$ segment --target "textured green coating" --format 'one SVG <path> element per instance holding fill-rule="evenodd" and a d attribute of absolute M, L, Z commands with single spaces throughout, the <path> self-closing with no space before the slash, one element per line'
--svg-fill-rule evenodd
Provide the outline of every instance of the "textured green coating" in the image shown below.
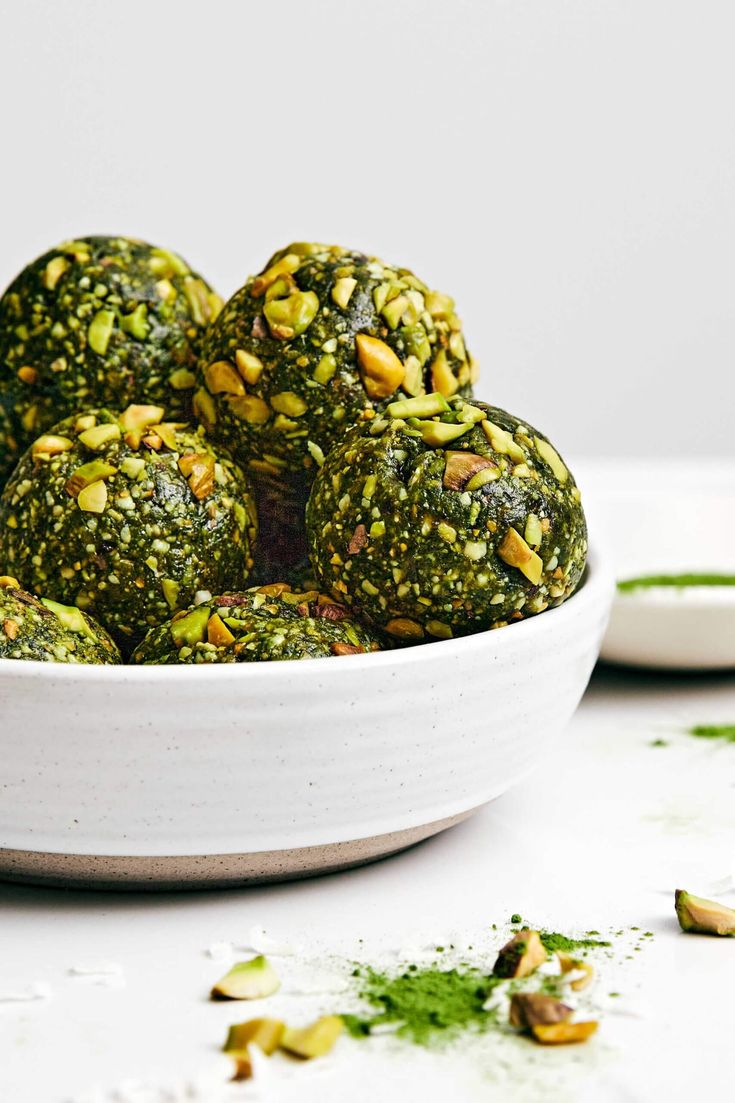
<path fill-rule="evenodd" d="M 192 625 L 181 628 L 184 616 L 151 630 L 132 656 L 132 663 L 149 664 L 188 664 L 306 659 L 379 650 L 379 645 L 373 631 L 355 621 L 346 609 L 313 591 L 305 593 L 292 592 L 286 585 L 276 585 L 218 596 L 187 612 Z M 219 619 L 232 640 L 220 645 L 209 641 L 222 626 L 213 627 L 212 616 Z"/>
<path fill-rule="evenodd" d="M 195 367 L 204 329 L 221 308 L 221 300 L 178 255 L 129 238 L 98 236 L 67 242 L 41 256 L 22 271 L 0 299 L 0 482 L 6 477 L 23 449 L 42 431 L 79 408 L 96 406 L 122 408 L 132 401 L 165 404 L 171 416 L 188 416 Z"/>
<path fill-rule="evenodd" d="M 53 429 L 53 437 L 69 444 L 68 449 L 51 455 L 42 450 L 49 438 L 44 435 L 23 456 L 0 499 L 0 561 L 26 585 L 58 601 L 82 607 L 102 622 L 126 651 L 153 625 L 163 622 L 174 610 L 188 606 L 198 591 L 216 591 L 244 584 L 251 570 L 255 515 L 246 477 L 222 449 L 214 449 L 200 430 L 150 417 L 151 424 L 136 434 L 119 429 L 120 436 L 92 449 L 87 447 L 89 419 L 116 432 L 129 415 L 96 410 L 68 418 Z M 81 506 L 87 504 L 84 490 L 73 496 L 80 484 L 87 484 L 87 490 L 104 498 L 101 513 Z M 197 456 L 199 466 L 191 473 L 186 464 Z"/>
<path fill-rule="evenodd" d="M 446 638 L 500 626 L 561 604 L 577 587 L 585 565 L 588 537 L 578 489 L 562 461 L 537 431 L 506 412 L 479 402 L 469 404 L 455 397 L 443 415 L 431 419 L 380 417 L 371 424 L 354 428 L 326 460 L 312 489 L 306 513 L 312 563 L 319 585 L 392 636 L 411 642 L 427 637 Z M 534 580 L 502 557 L 511 538 L 525 551 Z M 425 440 L 453 436 L 447 447 L 429 445 Z M 551 459 L 555 472 L 539 450 Z"/>
<path fill-rule="evenodd" d="M 223 441 L 259 481 L 258 496 L 284 499 L 283 517 L 266 526 L 262 541 L 266 572 L 269 558 L 276 570 L 303 555 L 303 508 L 313 476 L 326 455 L 353 423 L 368 419 L 390 398 L 437 389 L 469 393 L 477 368 L 466 351 L 453 300 L 433 292 L 407 269 L 392 267 L 375 258 L 334 246 L 296 243 L 275 254 L 261 274 L 252 278 L 230 299 L 204 339 L 194 411 L 216 440 Z M 376 338 L 387 347 L 398 375 L 384 387 L 380 379 L 368 378 L 358 356 L 358 335 Z M 262 516 L 272 517 L 272 510 L 261 509 Z"/>
<path fill-rule="evenodd" d="M 120 664 L 121 658 L 117 646 L 105 630 L 90 617 L 78 610 L 61 610 L 61 615 L 71 613 L 77 626 L 74 630 L 60 620 L 59 615 L 33 595 L 11 585 L 0 589 L 0 658 L 79 664 Z"/>

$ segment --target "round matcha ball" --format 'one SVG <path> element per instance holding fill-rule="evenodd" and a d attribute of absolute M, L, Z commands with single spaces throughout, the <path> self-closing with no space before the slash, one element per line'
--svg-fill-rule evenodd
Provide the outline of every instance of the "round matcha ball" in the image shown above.
<path fill-rule="evenodd" d="M 115 665 L 122 661 L 117 647 L 108 633 L 89 616 L 77 608 L 62 605 L 45 598 L 40 599 L 24 590 L 13 577 L 3 575 L 0 579 L 0 658 L 79 664 L 83 663 Z"/>
<path fill-rule="evenodd" d="M 102 408 L 71 416 L 35 440 L 17 466 L 0 499 L 0 558 L 31 587 L 61 602 L 75 604 L 101 621 L 125 650 L 134 645 L 150 627 L 190 604 L 199 590 L 216 591 L 243 585 L 251 572 L 255 514 L 247 478 L 223 450 L 211 446 L 200 429 L 165 420 L 163 407 L 134 405 L 119 414 Z"/>
<path fill-rule="evenodd" d="M 131 662 L 143 664 L 188 664 L 290 660 L 355 654 L 380 650 L 377 638 L 369 628 L 357 622 L 343 605 L 315 591 L 295 593 L 287 584 L 279 583 L 213 597 L 177 615 L 169 622 L 151 630 L 133 654 Z"/>
<path fill-rule="evenodd" d="M 436 395 L 397 401 L 370 424 L 354 428 L 330 454 L 315 481 L 306 511 L 312 562 L 320 586 L 396 639 L 408 641 L 465 635 L 527 617 L 563 602 L 577 587 L 586 561 L 587 535 L 579 491 L 567 467 L 545 435 L 512 415 L 489 405 Z"/>
<path fill-rule="evenodd" d="M 295 563 L 305 550 L 303 507 L 315 472 L 351 424 L 372 418 L 378 408 L 397 396 L 419 396 L 434 389 L 448 396 L 460 391 L 468 394 L 477 369 L 467 352 L 452 298 L 432 290 L 409 270 L 388 265 L 376 258 L 335 246 L 295 243 L 275 254 L 263 271 L 232 296 L 205 337 L 199 369 L 199 385 L 194 398 L 194 411 L 213 436 L 231 448 L 236 458 L 254 473 L 263 523 L 262 546 L 266 571 Z"/>
<path fill-rule="evenodd" d="M 74 410 L 92 406 L 121 408 L 136 400 L 166 405 L 171 416 L 188 416 L 196 363 L 205 327 L 217 316 L 223 302 L 178 255 L 132 238 L 98 236 L 65 242 L 28 265 L 0 298 L 0 481 L 6 477 L 23 449 L 40 433 Z"/>

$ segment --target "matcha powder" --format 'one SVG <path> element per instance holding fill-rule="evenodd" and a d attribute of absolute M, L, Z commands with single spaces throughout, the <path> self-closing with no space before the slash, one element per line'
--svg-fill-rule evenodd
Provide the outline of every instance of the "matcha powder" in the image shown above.
<path fill-rule="evenodd" d="M 422 969 L 410 965 L 405 972 L 397 975 L 386 974 L 369 967 L 360 967 L 354 974 L 359 980 L 359 996 L 377 1010 L 371 1015 L 343 1015 L 345 1026 L 354 1037 L 368 1036 L 379 1024 L 397 1024 L 396 1034 L 417 1044 L 429 1046 L 465 1030 L 481 1031 L 495 1022 L 494 1012 L 484 1010 L 484 1004 L 499 982 L 498 978 L 486 976 L 475 970 L 462 971 L 458 969 L 444 971 L 434 967 Z"/>

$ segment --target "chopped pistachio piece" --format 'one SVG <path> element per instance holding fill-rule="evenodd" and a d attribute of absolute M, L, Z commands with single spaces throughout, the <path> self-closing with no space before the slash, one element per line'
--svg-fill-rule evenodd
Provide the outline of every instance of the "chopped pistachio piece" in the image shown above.
<path fill-rule="evenodd" d="M 244 1050 L 251 1044 L 256 1044 L 266 1055 L 270 1055 L 278 1048 L 285 1024 L 278 1020 L 267 1018 L 257 1018 L 241 1023 L 230 1026 L 226 1040 L 223 1046 L 223 1052 L 240 1051 Z"/>
<path fill-rule="evenodd" d="M 217 394 L 224 393 L 232 395 L 245 395 L 245 388 L 241 376 L 229 361 L 221 360 L 208 366 L 204 373 L 206 385 L 211 394 Z"/>
<path fill-rule="evenodd" d="M 36 369 L 31 366 L 26 365 L 19 368 L 17 374 L 18 379 L 27 384 L 32 385 L 36 383 L 38 379 L 38 373 Z"/>
<path fill-rule="evenodd" d="M 501 471 L 495 464 L 491 463 L 479 471 L 469 479 L 464 488 L 467 492 L 472 492 L 480 488 L 490 482 L 495 481 L 501 477 Z"/>
<path fill-rule="evenodd" d="M 494 976 L 504 978 L 519 978 L 529 975 L 547 961 L 547 954 L 538 932 L 528 929 L 522 929 L 500 950 L 493 969 Z"/>
<path fill-rule="evenodd" d="M 541 1044 L 548 1045 L 571 1044 L 584 1042 L 596 1032 L 599 1024 L 595 1021 L 571 1022 L 564 1021 L 560 1022 L 534 1025 L 531 1029 L 534 1039 Z"/>
<path fill-rule="evenodd" d="M 99 451 L 105 448 L 108 444 L 121 438 L 121 432 L 119 426 L 115 424 L 103 424 L 85 430 L 79 434 L 79 439 L 81 443 L 92 451 Z"/>
<path fill-rule="evenodd" d="M 84 615 L 77 607 L 63 605 L 45 598 L 41 598 L 41 603 L 54 614 L 65 628 L 93 640 L 98 639 Z"/>
<path fill-rule="evenodd" d="M 537 450 L 542 459 L 548 464 L 557 480 L 563 484 L 567 481 L 569 474 L 568 470 L 561 459 L 558 454 L 549 442 L 537 436 L 533 438 Z"/>
<path fill-rule="evenodd" d="M 480 423 L 493 449 L 497 452 L 508 455 L 515 463 L 523 463 L 526 458 L 525 453 L 513 438 L 512 434 L 493 423 L 488 418 Z"/>
<path fill-rule="evenodd" d="M 543 570 L 543 563 L 540 557 L 531 549 L 527 543 L 514 528 L 510 527 L 498 548 L 498 554 L 503 561 L 519 570 L 535 585 L 540 582 Z"/>
<path fill-rule="evenodd" d="M 527 543 L 531 546 L 538 546 L 542 543 L 543 531 L 540 519 L 535 513 L 530 513 L 527 517 L 525 526 L 524 537 Z"/>
<path fill-rule="evenodd" d="M 351 297 L 357 285 L 357 280 L 349 277 L 344 277 L 335 281 L 331 294 L 334 302 L 343 310 L 347 308 Z"/>
<path fill-rule="evenodd" d="M 400 386 L 404 376 L 404 367 L 395 352 L 384 342 L 367 334 L 361 333 L 355 337 L 358 362 L 364 386 L 369 396 L 375 399 L 389 398 Z"/>
<path fill-rule="evenodd" d="M 473 427 L 469 424 L 460 424 L 444 422 L 427 421 L 421 424 L 421 435 L 424 443 L 431 447 L 440 448 L 464 435 Z"/>
<path fill-rule="evenodd" d="M 80 509 L 86 512 L 103 513 L 107 502 L 107 489 L 104 481 L 99 480 L 82 488 L 77 496 L 77 503 Z"/>
<path fill-rule="evenodd" d="M 314 380 L 322 385 L 326 385 L 336 372 L 337 366 L 337 362 L 335 356 L 329 353 L 325 353 L 320 359 L 313 373 Z"/>
<path fill-rule="evenodd" d="M 117 468 L 103 460 L 95 460 L 77 467 L 65 485 L 66 492 L 72 497 L 77 498 L 82 490 L 98 481 L 109 478 L 116 474 Z"/>
<path fill-rule="evenodd" d="M 67 438 L 51 434 L 47 434 L 38 438 L 32 445 L 32 453 L 35 457 L 40 454 L 44 454 L 50 456 L 60 454 L 73 448 L 73 442 Z"/>
<path fill-rule="evenodd" d="M 314 319 L 319 308 L 319 299 L 313 291 L 293 291 L 286 299 L 275 299 L 265 304 L 263 311 L 273 336 L 281 339 L 288 340 L 305 332 Z"/>
<path fill-rule="evenodd" d="M 425 392 L 422 366 L 417 357 L 413 355 L 406 356 L 404 364 L 404 378 L 401 386 L 404 391 L 410 395 L 418 397 Z"/>
<path fill-rule="evenodd" d="M 439 392 L 396 401 L 388 405 L 387 412 L 392 418 L 407 418 L 411 417 L 422 418 L 430 418 L 449 410 L 450 408 L 443 395 Z"/>
<path fill-rule="evenodd" d="M 57 256 L 49 260 L 44 270 L 43 279 L 43 283 L 45 288 L 50 291 L 54 290 L 59 280 L 70 266 L 69 260 L 62 256 Z"/>
<path fill-rule="evenodd" d="M 266 402 L 257 395 L 247 395 L 230 398 L 229 407 L 238 419 L 254 425 L 264 425 L 270 420 L 272 411 Z"/>
<path fill-rule="evenodd" d="M 464 490 L 471 479 L 475 474 L 487 468 L 495 468 L 493 461 L 487 458 L 471 452 L 453 451 L 447 451 L 443 482 L 445 488 L 460 491 Z"/>
<path fill-rule="evenodd" d="M 162 580 L 161 588 L 167 603 L 171 610 L 177 610 L 180 588 L 179 583 L 174 580 L 166 578 Z"/>
<path fill-rule="evenodd" d="M 677 889 L 675 895 L 675 910 L 682 930 L 689 933 L 698 933 L 722 936 L 735 936 L 735 910 L 720 903 L 696 896 L 684 890 Z"/>
<path fill-rule="evenodd" d="M 256 385 L 263 371 L 263 363 L 259 357 L 242 349 L 237 349 L 235 353 L 235 363 L 242 377 L 247 384 L 252 385 Z"/>
<path fill-rule="evenodd" d="M 212 310 L 207 287 L 203 280 L 188 275 L 183 278 L 183 290 L 192 318 L 196 325 L 206 326 L 211 318 Z"/>
<path fill-rule="evenodd" d="M 572 1008 L 553 996 L 535 992 L 519 992 L 513 994 L 511 998 L 509 1017 L 510 1025 L 523 1030 L 530 1030 L 533 1026 L 567 1021 L 573 1013 Z"/>
<path fill-rule="evenodd" d="M 442 348 L 437 354 L 431 366 L 432 383 L 434 390 L 439 392 L 446 397 L 450 397 L 459 391 L 459 382 L 452 370 L 447 359 L 445 351 Z"/>
<path fill-rule="evenodd" d="M 384 304 L 380 313 L 391 329 L 395 329 L 401 321 L 405 312 L 409 306 L 409 300 L 404 294 L 400 294 Z"/>
<path fill-rule="evenodd" d="M 296 252 L 289 252 L 254 280 L 252 284 L 251 293 L 252 297 L 259 297 L 281 276 L 285 274 L 291 274 L 297 271 L 301 263 L 301 258 Z"/>
<path fill-rule="evenodd" d="M 211 611 L 208 606 L 204 605 L 195 608 L 184 615 L 172 620 L 170 627 L 170 633 L 176 647 L 180 648 L 184 646 L 191 647 L 198 643 L 203 642 L 206 636 L 207 626 Z"/>
<path fill-rule="evenodd" d="M 211 993 L 213 999 L 228 999 L 245 1000 L 262 998 L 271 995 L 280 988 L 280 980 L 265 956 L 259 955 L 249 961 L 237 963 L 213 986 Z"/>
<path fill-rule="evenodd" d="M 454 300 L 450 296 L 434 291 L 429 291 L 425 296 L 425 301 L 426 309 L 432 317 L 449 317 L 453 314 L 455 306 Z"/>
<path fill-rule="evenodd" d="M 270 400 L 271 406 L 278 412 L 293 418 L 302 416 L 308 408 L 307 403 L 298 395 L 290 391 L 286 391 L 278 394 L 271 395 Z"/>
<path fill-rule="evenodd" d="M 140 341 L 144 341 L 148 336 L 150 329 L 150 325 L 147 318 L 148 310 L 146 303 L 139 303 L 130 314 L 124 315 L 120 318 L 120 326 L 122 330 Z"/>
<path fill-rule="evenodd" d="M 207 625 L 207 641 L 211 644 L 218 647 L 230 647 L 235 641 L 235 637 L 216 612 L 209 619 Z"/>
<path fill-rule="evenodd" d="M 189 369 L 181 368 L 173 372 L 169 377 L 169 382 L 172 388 L 177 391 L 188 390 L 194 387 L 196 382 L 196 377 Z"/>
<path fill-rule="evenodd" d="M 142 430 L 162 422 L 165 412 L 163 407 L 151 405 L 142 405 L 132 404 L 123 411 L 119 419 L 119 424 L 123 431 L 136 430 Z"/>
<path fill-rule="evenodd" d="M 281 1048 L 303 1059 L 311 1059 L 323 1056 L 330 1052 L 345 1027 L 341 1016 L 327 1015 L 320 1018 L 310 1025 L 303 1028 L 286 1028 L 283 1032 L 280 1042 Z"/>
<path fill-rule="evenodd" d="M 257 1046 L 265 1056 L 271 1056 L 279 1046 L 285 1029 L 285 1024 L 278 1019 L 260 1018 L 231 1026 L 222 1050 L 235 1061 L 236 1069 L 233 1080 L 245 1080 L 252 1076 L 252 1058 L 249 1050 L 251 1046 Z"/>
<path fill-rule="evenodd" d="M 89 346 L 96 353 L 102 356 L 106 354 L 109 342 L 114 328 L 115 316 L 114 311 L 102 309 L 97 312 L 90 323 L 87 334 Z"/>
<path fill-rule="evenodd" d="M 475 424 L 487 419 L 487 415 L 485 411 L 469 403 L 464 403 L 458 413 L 458 417 L 460 421 Z"/>
<path fill-rule="evenodd" d="M 156 247 L 151 249 L 150 267 L 155 275 L 165 278 L 188 275 L 189 269 L 186 263 L 178 254 L 165 249 Z"/>
<path fill-rule="evenodd" d="M 418 640 L 424 638 L 424 631 L 421 625 L 414 621 L 408 618 L 392 618 L 386 625 L 386 631 L 391 635 L 397 638 L 407 640 Z"/>

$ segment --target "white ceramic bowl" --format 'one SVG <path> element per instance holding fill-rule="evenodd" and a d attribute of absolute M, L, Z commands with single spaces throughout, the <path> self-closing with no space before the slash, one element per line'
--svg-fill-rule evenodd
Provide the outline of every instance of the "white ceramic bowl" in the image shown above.
<path fill-rule="evenodd" d="M 729 460 L 704 457 L 693 463 L 688 459 L 591 461 L 580 464 L 586 511 L 596 532 L 604 531 L 613 558 L 616 577 L 621 580 L 648 575 L 703 573 L 735 575 L 735 463 Z M 602 650 L 602 659 L 618 664 L 664 670 L 691 671 L 735 669 L 735 587 L 699 586 L 680 588 L 669 586 L 617 593 Z"/>
<path fill-rule="evenodd" d="M 598 653 L 612 597 L 612 574 L 592 554 L 582 588 L 562 607 L 498 631 L 396 651 L 340 658 L 206 667 L 91 667 L 0 660 L 0 842 L 0 876 L 24 880 L 115 887 L 178 887 L 285 878 L 345 867 L 391 853 L 456 823 L 521 779 L 568 722 L 582 696 Z"/>

